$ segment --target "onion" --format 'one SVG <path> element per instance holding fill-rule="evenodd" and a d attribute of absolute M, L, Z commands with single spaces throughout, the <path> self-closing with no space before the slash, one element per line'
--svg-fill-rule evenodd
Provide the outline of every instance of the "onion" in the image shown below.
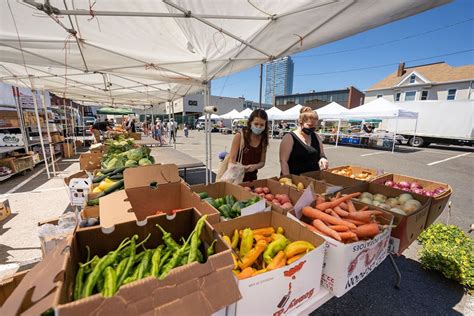
<path fill-rule="evenodd" d="M 446 191 L 446 189 L 442 187 L 438 187 L 438 188 L 434 190 L 435 195 L 438 195 Z"/>
<path fill-rule="evenodd" d="M 389 180 L 385 182 L 384 185 L 386 186 L 393 187 L 395 183 L 392 181 Z"/>
<path fill-rule="evenodd" d="M 401 189 L 401 188 L 398 184 L 394 184 L 393 188 L 397 189 Z"/>
<path fill-rule="evenodd" d="M 414 188 L 416 189 L 412 189 L 411 191 L 416 194 L 422 195 L 423 194 L 423 190 L 420 188 Z"/>
<path fill-rule="evenodd" d="M 410 184 L 409 183 L 405 181 L 402 181 L 398 183 L 398 187 L 399 186 L 403 188 L 410 188 Z"/>
<path fill-rule="evenodd" d="M 406 193 L 404 193 L 399 196 L 399 201 L 402 206 L 406 201 L 413 199 L 413 198 L 410 194 Z"/>
<path fill-rule="evenodd" d="M 418 184 L 420 183 L 413 182 L 410 184 L 410 188 L 411 190 L 418 189 L 423 189 L 422 185 Z"/>
<path fill-rule="evenodd" d="M 427 189 L 424 193 L 425 196 L 433 197 L 435 195 L 433 191 L 427 191 Z"/>

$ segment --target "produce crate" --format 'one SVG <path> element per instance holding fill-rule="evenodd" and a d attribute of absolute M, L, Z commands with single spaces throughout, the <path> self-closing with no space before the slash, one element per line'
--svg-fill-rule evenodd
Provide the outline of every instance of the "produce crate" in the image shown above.
<path fill-rule="evenodd" d="M 33 156 L 31 156 L 27 155 L 29 156 L 17 157 L 15 158 L 13 162 L 14 163 L 16 172 L 20 172 L 29 169 L 33 169 L 35 164 L 34 163 Z"/>
<path fill-rule="evenodd" d="M 335 193 L 341 190 L 346 188 L 351 187 L 363 186 L 365 182 L 360 180 L 355 179 L 348 177 L 343 177 L 329 172 L 319 171 L 312 171 L 301 174 L 301 176 L 307 177 L 326 184 L 326 189 L 325 193 L 328 194 Z M 320 194 L 325 192 L 314 192 Z"/>
<path fill-rule="evenodd" d="M 26 271 L 19 272 L 10 277 L 4 280 L 0 281 L 0 308 L 8 298 L 19 284 L 24 277 L 30 270 L 24 270 Z"/>
<path fill-rule="evenodd" d="M 382 175 L 383 175 L 383 171 L 379 171 L 375 169 L 357 166 L 350 165 L 346 165 L 344 166 L 340 166 L 328 169 L 322 172 L 326 172 L 335 174 L 341 176 L 352 178 L 363 181 L 372 181 Z M 346 175 L 337 173 L 343 171 L 343 169 L 348 169 L 346 170 L 350 173 Z M 358 177 L 358 175 L 362 175 L 363 174 L 368 174 L 367 178 L 362 177 Z"/>
<path fill-rule="evenodd" d="M 7 158 L 4 158 L 0 160 L 0 166 L 4 166 L 9 168 L 14 173 L 19 172 L 16 170 L 16 166 L 14 162 L 14 160 L 17 158 L 11 157 Z"/>
<path fill-rule="evenodd" d="M 373 180 L 374 183 L 383 184 L 387 181 L 402 182 L 400 181 L 412 182 L 416 182 L 420 184 L 424 189 L 430 190 L 434 190 L 440 187 L 445 188 L 445 191 L 440 194 L 433 196 L 431 202 L 425 228 L 426 227 L 429 227 L 441 214 L 446 206 L 451 196 L 452 192 L 452 188 L 447 184 L 442 183 L 403 175 L 395 174 L 388 174 Z"/>
<path fill-rule="evenodd" d="M 404 215 L 378 208 L 377 209 L 387 212 L 393 215 L 394 217 L 393 225 L 397 227 L 392 228 L 391 235 L 391 241 L 390 251 L 394 253 L 401 254 L 409 245 L 413 243 L 419 235 L 426 227 L 426 219 L 427 219 L 431 203 L 431 197 L 410 193 L 414 198 L 420 202 L 422 206 L 414 212 L 408 215 Z M 388 197 L 395 197 L 407 192 L 400 190 L 375 183 L 365 183 L 365 187 L 353 187 L 342 190 L 340 194 L 345 194 L 357 192 L 369 192 L 373 194 L 382 194 Z"/>
<path fill-rule="evenodd" d="M 63 241 L 25 276 L 19 288 L 5 303 L 2 312 L 6 315 L 29 314 L 36 315 L 53 306 L 56 315 L 122 315 L 126 314 L 155 315 L 209 315 L 235 302 L 241 298 L 232 270 L 233 266 L 231 251 L 207 221 L 200 236 L 201 250 L 205 252 L 207 247 L 216 239 L 215 254 L 208 257 L 205 263 L 196 262 L 173 269 L 163 281 L 151 276 L 122 286 L 112 298 L 104 298 L 100 293 L 80 300 L 72 301 L 74 284 L 79 262 L 85 262 L 87 255 L 86 245 L 90 247 L 91 253 L 102 256 L 117 248 L 121 241 L 137 234 L 142 241 L 150 232 L 151 236 L 145 244 L 147 249 L 152 249 L 163 243 L 163 234 L 155 225 L 161 225 L 176 240 L 189 236 L 201 214 L 194 209 L 178 212 L 172 220 L 166 216 L 153 216 L 148 218 L 146 224 L 139 226 L 135 220 L 117 225 L 112 233 L 105 234 L 99 226 L 76 231 L 69 241 Z M 36 300 L 27 299 L 35 289 Z"/>
<path fill-rule="evenodd" d="M 293 185 L 289 185 L 290 188 L 294 190 L 301 191 L 302 191 L 308 187 L 308 186 L 313 185 L 313 191 L 315 192 L 322 191 L 320 192 L 325 192 L 324 190 L 325 188 L 321 186 L 323 184 L 314 182 L 318 182 L 313 179 L 299 175 L 282 175 L 282 176 L 270 178 L 279 182 L 281 178 L 286 178 L 291 180 Z M 300 183 L 304 186 L 303 190 L 298 190 L 296 186 Z M 287 184 L 283 184 L 281 185 L 285 185 Z"/>

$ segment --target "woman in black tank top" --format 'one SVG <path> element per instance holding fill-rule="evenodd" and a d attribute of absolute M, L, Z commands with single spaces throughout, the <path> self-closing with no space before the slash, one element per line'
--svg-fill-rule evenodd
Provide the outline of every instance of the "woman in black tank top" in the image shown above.
<path fill-rule="evenodd" d="M 322 143 L 316 134 L 315 129 L 317 124 L 318 118 L 317 114 L 308 107 L 302 107 L 299 121 L 300 125 L 297 129 L 284 136 L 280 145 L 280 156 L 281 174 L 286 175 L 290 174 L 299 175 L 306 172 L 319 170 L 328 168 L 328 162 L 325 156 Z"/>

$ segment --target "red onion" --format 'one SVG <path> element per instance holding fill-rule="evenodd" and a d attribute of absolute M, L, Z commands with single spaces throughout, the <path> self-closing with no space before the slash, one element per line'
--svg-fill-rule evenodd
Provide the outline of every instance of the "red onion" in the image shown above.
<path fill-rule="evenodd" d="M 423 189 L 422 185 L 418 184 L 420 183 L 412 182 L 410 185 L 410 187 L 412 190 L 417 189 Z"/>
<path fill-rule="evenodd" d="M 427 196 L 431 197 L 435 195 L 432 191 L 425 191 L 424 195 Z"/>
<path fill-rule="evenodd" d="M 393 187 L 395 183 L 392 181 L 389 180 L 385 182 L 384 185 L 386 186 Z"/>
<path fill-rule="evenodd" d="M 410 188 L 410 184 L 409 183 L 405 181 L 402 181 L 398 183 L 399 186 L 405 188 Z"/>
<path fill-rule="evenodd" d="M 435 194 L 436 195 L 438 195 L 444 192 L 446 189 L 442 187 L 439 187 L 433 191 Z"/>
<path fill-rule="evenodd" d="M 401 187 L 397 184 L 395 183 L 393 186 L 393 188 L 397 189 L 401 189 Z"/>
<path fill-rule="evenodd" d="M 423 193 L 423 189 L 419 188 L 415 188 L 410 191 L 416 194 L 422 195 Z"/>

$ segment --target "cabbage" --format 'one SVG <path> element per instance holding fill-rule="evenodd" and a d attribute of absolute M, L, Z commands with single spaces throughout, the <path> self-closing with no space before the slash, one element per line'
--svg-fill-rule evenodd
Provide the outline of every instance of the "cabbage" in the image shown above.
<path fill-rule="evenodd" d="M 129 168 L 130 167 L 134 167 L 138 166 L 138 165 L 137 161 L 133 160 L 127 160 L 125 164 L 125 167 Z"/>
<path fill-rule="evenodd" d="M 117 157 L 113 158 L 108 162 L 106 168 L 108 169 L 119 168 L 124 167 L 124 163 L 123 160 Z"/>
<path fill-rule="evenodd" d="M 147 165 L 151 165 L 152 163 L 149 159 L 145 158 L 143 158 L 139 160 L 138 165 L 141 166 Z"/>
<path fill-rule="evenodd" d="M 139 161 L 142 157 L 142 150 L 140 149 L 132 149 L 127 152 L 127 156 L 128 160 L 130 160 Z"/>

